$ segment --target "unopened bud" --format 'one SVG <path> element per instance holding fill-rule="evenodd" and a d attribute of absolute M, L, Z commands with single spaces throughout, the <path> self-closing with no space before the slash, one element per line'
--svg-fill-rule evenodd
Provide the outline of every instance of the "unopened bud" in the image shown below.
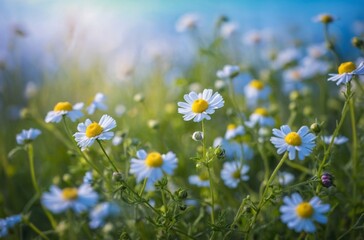
<path fill-rule="evenodd" d="M 311 124 L 310 128 L 312 132 L 314 132 L 316 134 L 320 133 L 321 129 L 321 128 L 320 124 L 316 123 L 312 123 L 314 124 Z"/>
<path fill-rule="evenodd" d="M 334 185 L 333 182 L 333 176 L 329 173 L 325 172 L 327 173 L 323 173 L 321 177 L 321 182 L 324 187 L 328 188 Z"/>
<path fill-rule="evenodd" d="M 202 141 L 204 137 L 204 136 L 203 132 L 199 131 L 197 131 L 193 133 L 192 138 L 194 141 Z"/>
<path fill-rule="evenodd" d="M 219 146 L 217 147 L 216 147 L 214 152 L 215 156 L 219 159 L 224 159 L 225 157 L 225 150 Z"/>
<path fill-rule="evenodd" d="M 144 100 L 145 99 L 143 94 L 139 93 L 135 95 L 134 96 L 134 101 L 139 102 L 143 102 Z"/>

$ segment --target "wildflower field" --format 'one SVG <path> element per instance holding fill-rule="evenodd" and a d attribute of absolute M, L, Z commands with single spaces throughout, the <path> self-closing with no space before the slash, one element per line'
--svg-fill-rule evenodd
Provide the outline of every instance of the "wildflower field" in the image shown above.
<path fill-rule="evenodd" d="M 9 239 L 364 239 L 364 75 L 364 19 L 355 23 L 355 31 L 344 38 L 339 33 L 350 31 L 352 23 L 335 27 L 345 16 L 323 13 L 307 17 L 307 24 L 299 29 L 278 30 L 266 28 L 246 29 L 226 13 L 215 18 L 204 17 L 196 13 L 186 13 L 176 17 L 176 21 L 163 23 L 173 29 L 172 37 L 154 42 L 153 46 L 137 53 L 111 57 L 101 51 L 126 53 L 133 42 L 115 42 L 112 49 L 110 35 L 99 32 L 102 45 L 87 45 L 89 36 L 74 18 L 64 22 L 65 31 L 57 41 L 42 43 L 40 58 L 24 63 L 24 45 L 29 49 L 34 45 L 26 45 L 26 39 L 37 33 L 17 23 L 8 28 L 8 40 L 0 53 L 0 238 Z M 313 39 L 301 38 L 300 31 L 306 32 L 305 27 L 320 29 Z"/>

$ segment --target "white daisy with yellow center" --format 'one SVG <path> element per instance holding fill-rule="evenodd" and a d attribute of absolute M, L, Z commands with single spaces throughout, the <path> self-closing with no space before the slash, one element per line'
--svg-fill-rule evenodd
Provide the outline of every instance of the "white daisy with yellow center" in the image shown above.
<path fill-rule="evenodd" d="M 223 168 L 221 172 L 221 177 L 223 180 L 226 186 L 230 188 L 236 188 L 241 181 L 245 181 L 249 180 L 249 176 L 246 175 L 250 168 L 250 167 L 246 165 L 242 165 L 240 161 L 236 161 L 232 162 L 225 162 L 223 166 Z"/>
<path fill-rule="evenodd" d="M 164 174 L 169 174 L 169 175 L 173 174 L 174 170 L 177 166 L 177 159 L 175 154 L 171 151 L 166 154 L 161 154 L 158 152 L 152 152 L 148 153 L 142 149 L 136 152 L 137 158 L 131 158 L 130 173 L 135 175 L 138 183 L 147 178 L 146 191 L 153 190 L 153 184 L 162 178 Z"/>
<path fill-rule="evenodd" d="M 58 102 L 54 107 L 53 111 L 48 112 L 46 118 L 45 117 L 45 122 L 49 123 L 50 122 L 55 122 L 57 123 L 61 121 L 63 116 L 67 116 L 69 118 L 74 122 L 75 121 L 79 118 L 83 116 L 83 114 L 81 110 L 82 109 L 84 104 L 82 103 L 78 103 L 74 105 L 68 102 Z"/>
<path fill-rule="evenodd" d="M 98 200 L 98 195 L 92 188 L 90 184 L 83 184 L 77 188 L 67 188 L 61 189 L 56 186 L 51 186 L 50 191 L 42 194 L 41 201 L 42 205 L 54 213 L 60 213 L 65 211 L 68 209 L 72 209 L 74 212 L 79 213 L 84 212 L 88 210 L 96 204 Z"/>
<path fill-rule="evenodd" d="M 330 78 L 328 78 L 328 81 L 332 81 L 336 82 L 337 85 L 343 84 L 347 84 L 355 75 L 363 75 L 364 73 L 364 62 L 361 62 L 357 68 L 354 62 L 343 62 L 338 68 L 338 74 L 329 74 Z"/>
<path fill-rule="evenodd" d="M 211 117 L 208 115 L 214 113 L 216 109 L 218 109 L 224 106 L 224 101 L 221 95 L 216 92 L 213 95 L 213 90 L 209 89 L 205 89 L 202 93 L 197 94 L 197 93 L 192 91 L 188 94 L 183 95 L 186 102 L 178 102 L 178 113 L 184 114 L 183 118 L 186 122 L 193 119 L 194 122 L 199 122 L 205 119 L 210 121 Z"/>
<path fill-rule="evenodd" d="M 209 177 L 207 172 L 203 172 L 198 175 L 193 175 L 189 176 L 189 182 L 192 186 L 193 185 L 200 187 L 209 187 L 210 185 Z"/>
<path fill-rule="evenodd" d="M 312 150 L 315 146 L 315 142 L 316 136 L 309 132 L 309 128 L 306 126 L 302 126 L 297 132 L 293 132 L 288 125 L 284 125 L 279 129 L 273 129 L 273 133 L 274 137 L 271 137 L 270 141 L 274 144 L 277 149 L 277 154 L 281 154 L 287 151 L 289 154 L 288 156 L 290 160 L 294 160 L 296 157 L 296 152 L 298 153 L 298 157 L 301 161 L 312 152 Z"/>
<path fill-rule="evenodd" d="M 243 126 L 241 125 L 229 124 L 227 127 L 227 129 L 225 135 L 225 139 L 230 140 L 228 139 L 232 139 L 238 136 L 241 136 L 245 134 L 245 130 Z"/>
<path fill-rule="evenodd" d="M 247 101 L 247 103 L 249 107 L 253 107 L 257 105 L 259 100 L 265 100 L 269 97 L 270 91 L 270 89 L 263 81 L 259 80 L 253 79 L 244 87 L 244 91 Z"/>
<path fill-rule="evenodd" d="M 312 233 L 316 231 L 316 228 L 313 221 L 316 221 L 323 224 L 327 223 L 327 218 L 324 214 L 330 210 L 330 204 L 321 204 L 321 200 L 315 196 L 308 202 L 303 201 L 302 197 L 297 193 L 292 193 L 291 197 L 285 196 L 283 199 L 284 204 L 280 208 L 281 216 L 281 220 L 289 226 L 287 227 L 296 231 L 296 232 L 300 232 L 304 231 L 308 233 Z"/>
<path fill-rule="evenodd" d="M 256 108 L 249 118 L 249 121 L 246 122 L 246 125 L 250 127 L 254 127 L 254 126 L 258 125 L 261 127 L 270 127 L 274 126 L 275 122 L 273 118 L 269 116 L 269 112 L 268 111 L 266 108 Z"/>
<path fill-rule="evenodd" d="M 114 133 L 109 131 L 112 129 L 116 127 L 116 121 L 111 117 L 107 115 L 103 115 L 100 120 L 99 123 L 95 122 L 93 122 L 89 119 L 86 120 L 85 123 L 79 123 L 77 127 L 78 132 L 77 132 L 73 135 L 78 145 L 81 149 L 83 151 L 88 147 L 89 147 L 93 144 L 95 140 L 110 140 L 114 135 Z"/>

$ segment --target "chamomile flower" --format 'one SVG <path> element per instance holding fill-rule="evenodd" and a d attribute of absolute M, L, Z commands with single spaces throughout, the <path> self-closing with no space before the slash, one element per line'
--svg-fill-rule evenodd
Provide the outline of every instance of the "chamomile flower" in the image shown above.
<path fill-rule="evenodd" d="M 313 18 L 313 21 L 316 22 L 320 22 L 324 24 L 328 24 L 332 22 L 337 19 L 335 17 L 331 15 L 326 13 L 321 13 L 323 14 L 319 14 Z"/>
<path fill-rule="evenodd" d="M 120 208 L 116 203 L 112 202 L 106 202 L 96 205 L 90 213 L 90 220 L 89 224 L 90 228 L 95 229 L 104 226 L 107 219 L 107 218 L 111 217 L 116 216 L 120 213 Z"/>
<path fill-rule="evenodd" d="M 225 134 L 225 139 L 229 140 L 230 139 L 237 138 L 235 137 L 241 136 L 245 134 L 245 130 L 243 126 L 241 125 L 238 126 L 234 124 L 230 124 L 227 126 L 227 130 Z"/>
<path fill-rule="evenodd" d="M 187 13 L 179 18 L 176 24 L 176 31 L 179 32 L 185 32 L 189 30 L 193 30 L 197 28 L 200 20 L 200 16 L 198 14 L 194 13 Z"/>
<path fill-rule="evenodd" d="M 41 134 L 41 131 L 39 129 L 35 129 L 31 128 L 28 130 L 22 130 L 22 132 L 21 133 L 16 135 L 16 140 L 19 145 L 21 145 L 32 142 L 33 140 Z"/>
<path fill-rule="evenodd" d="M 183 95 L 186 102 L 178 102 L 178 113 L 184 114 L 183 118 L 186 122 L 193 119 L 194 122 L 199 122 L 205 119 L 210 121 L 211 117 L 208 115 L 214 113 L 216 109 L 218 109 L 224 106 L 224 101 L 221 95 L 216 92 L 213 95 L 213 90 L 209 89 L 205 89 L 202 93 L 197 94 L 197 93 L 192 91 L 188 94 Z"/>
<path fill-rule="evenodd" d="M 84 104 L 82 103 L 78 103 L 72 106 L 71 103 L 67 102 L 58 102 L 54 107 L 53 111 L 48 112 L 46 118 L 45 117 L 45 122 L 49 123 L 50 122 L 55 122 L 57 123 L 61 121 L 63 116 L 66 116 L 70 118 L 73 122 L 77 120 L 79 118 L 83 116 L 83 114 L 81 110 L 82 109 Z"/>
<path fill-rule="evenodd" d="M 72 136 L 74 136 L 78 146 L 80 147 L 83 152 L 87 147 L 89 147 L 93 144 L 95 140 L 110 140 L 114 135 L 114 133 L 109 131 L 112 129 L 116 127 L 116 121 L 111 117 L 107 115 L 103 115 L 100 120 L 99 123 L 93 122 L 89 119 L 86 120 L 85 123 L 79 123 L 77 127 L 78 132 L 77 132 Z"/>
<path fill-rule="evenodd" d="M 242 165 L 240 161 L 235 161 L 233 162 L 225 162 L 223 166 L 223 168 L 221 172 L 221 177 L 223 180 L 226 186 L 230 188 L 236 188 L 238 185 L 240 181 L 245 181 L 249 180 L 249 176 L 246 175 L 250 168 L 250 167 L 246 165 Z"/>
<path fill-rule="evenodd" d="M 97 93 L 94 98 L 94 99 L 91 104 L 87 107 L 87 111 L 90 115 L 94 113 L 97 109 L 102 110 L 107 110 L 107 105 L 105 105 L 106 96 L 105 95 L 101 93 Z"/>
<path fill-rule="evenodd" d="M 328 81 L 332 81 L 336 82 L 337 85 L 340 85 L 341 83 L 345 84 L 349 82 L 355 75 L 364 75 L 364 62 L 361 62 L 357 68 L 354 62 L 343 62 L 338 68 L 338 74 L 329 74 L 330 78 L 328 78 Z"/>
<path fill-rule="evenodd" d="M 347 137 L 343 136 L 337 136 L 336 138 L 335 136 L 334 143 L 336 145 L 340 145 L 345 143 L 348 142 L 349 139 Z M 330 144 L 332 140 L 332 135 L 328 136 L 323 136 L 321 137 L 323 141 L 327 144 Z"/>
<path fill-rule="evenodd" d="M 21 214 L 17 214 L 17 215 L 10 216 L 3 219 L 0 219 L 0 237 L 5 237 L 8 235 L 9 229 L 9 228 L 13 228 L 14 226 L 22 221 L 22 216 Z"/>
<path fill-rule="evenodd" d="M 162 178 L 164 174 L 169 174 L 169 175 L 173 174 L 174 170 L 177 166 L 177 159 L 175 154 L 171 151 L 166 154 L 161 154 L 158 152 L 152 152 L 148 153 L 142 149 L 136 152 L 137 158 L 131 158 L 130 173 L 135 175 L 138 183 L 147 178 L 146 190 L 148 191 L 153 189 L 153 184 Z"/>
<path fill-rule="evenodd" d="M 208 176 L 207 172 L 204 172 L 199 175 L 193 175 L 189 176 L 189 182 L 191 185 L 195 185 L 199 187 L 209 187 L 210 185 L 209 177 Z"/>
<path fill-rule="evenodd" d="M 225 39 L 231 38 L 230 37 L 237 33 L 238 28 L 238 24 L 231 22 L 226 22 L 228 23 L 224 23 L 221 27 L 220 35 Z"/>
<path fill-rule="evenodd" d="M 316 231 L 316 228 L 313 222 L 315 221 L 323 224 L 327 223 L 327 218 L 324 214 L 330 210 L 330 204 L 322 204 L 320 199 L 316 196 L 314 197 L 308 202 L 303 201 L 302 197 L 297 193 L 292 193 L 291 197 L 285 196 L 283 199 L 284 205 L 280 206 L 281 218 L 282 222 L 286 223 L 289 228 L 295 230 L 296 232 L 300 232 L 304 231 L 308 233 L 312 233 Z"/>
<path fill-rule="evenodd" d="M 247 104 L 251 107 L 256 106 L 259 100 L 266 100 L 269 96 L 270 92 L 270 88 L 263 83 L 262 81 L 254 79 L 255 80 L 251 80 L 244 88 L 244 92 L 247 100 Z"/>
<path fill-rule="evenodd" d="M 273 133 L 274 137 L 271 137 L 270 141 L 274 144 L 277 149 L 277 154 L 281 154 L 286 151 L 289 153 L 289 159 L 293 161 L 296 157 L 296 152 L 298 153 L 298 157 L 301 161 L 312 152 L 312 150 L 315 146 L 315 142 L 316 136 L 309 132 L 309 128 L 306 126 L 302 126 L 297 132 L 293 132 L 288 125 L 284 125 L 279 129 L 273 129 Z"/>
<path fill-rule="evenodd" d="M 84 212 L 88 210 L 96 204 L 98 200 L 98 195 L 92 188 L 89 184 L 83 184 L 78 188 L 68 188 L 60 189 L 59 187 L 52 185 L 49 192 L 43 193 L 41 200 L 43 206 L 44 206 L 52 212 L 57 214 L 65 211 L 71 208 L 74 212 L 79 213 Z"/>
<path fill-rule="evenodd" d="M 261 127 L 270 127 L 274 126 L 275 122 L 273 118 L 269 116 L 269 115 L 268 111 L 264 108 L 256 108 L 254 112 L 250 115 L 249 119 L 250 120 L 246 122 L 246 125 L 250 127 L 254 127 L 254 126 L 258 125 Z"/>
<path fill-rule="evenodd" d="M 233 78 L 237 76 L 238 75 L 240 71 L 240 67 L 239 66 L 229 65 L 225 65 L 222 70 L 218 70 L 216 74 L 218 78 L 225 79 Z"/>
<path fill-rule="evenodd" d="M 283 186 L 285 186 L 291 183 L 295 178 L 293 174 L 288 172 L 284 172 L 286 171 L 278 173 L 278 179 L 279 183 Z"/>

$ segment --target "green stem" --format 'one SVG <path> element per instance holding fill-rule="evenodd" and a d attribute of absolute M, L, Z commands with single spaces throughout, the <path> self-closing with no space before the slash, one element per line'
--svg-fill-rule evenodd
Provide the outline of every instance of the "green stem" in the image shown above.
<path fill-rule="evenodd" d="M 44 239 L 48 240 L 49 238 L 40 230 L 33 224 L 30 222 L 25 223 L 35 232 L 41 237 Z"/>
<path fill-rule="evenodd" d="M 358 141 L 356 127 L 355 113 L 354 104 L 354 99 L 352 98 L 349 103 L 350 105 L 350 113 L 352 129 L 352 133 L 353 141 L 352 150 L 353 154 L 352 159 L 352 164 L 353 176 L 355 179 L 357 170 L 358 152 Z"/>
<path fill-rule="evenodd" d="M 30 164 L 30 170 L 32 183 L 35 190 L 37 194 L 40 194 L 40 190 L 36 180 L 35 170 L 34 163 L 34 153 L 32 144 L 28 144 L 27 146 L 29 162 Z"/>
<path fill-rule="evenodd" d="M 296 169 L 304 173 L 309 175 L 312 174 L 312 171 L 309 169 L 303 166 L 292 161 L 287 161 L 286 164 L 292 168 Z"/>
<path fill-rule="evenodd" d="M 106 152 L 104 148 L 101 143 L 101 141 L 97 139 L 97 141 L 103 152 L 107 158 L 109 162 L 117 173 L 119 173 L 118 169 L 117 168 Z"/>
<path fill-rule="evenodd" d="M 326 45 L 327 45 L 329 50 L 333 55 L 335 59 L 336 65 L 339 66 L 340 62 L 339 56 L 335 49 L 334 45 L 329 36 L 328 28 L 328 24 L 324 24 L 324 34 Z"/>
<path fill-rule="evenodd" d="M 146 186 L 146 185 L 148 178 L 145 178 L 143 182 L 142 188 L 141 189 L 139 193 L 139 196 L 142 196 L 143 193 Z"/>
<path fill-rule="evenodd" d="M 324 167 L 325 167 L 325 165 L 331 152 L 332 146 L 333 148 L 335 138 L 337 137 L 341 128 L 343 124 L 348 110 L 348 106 L 351 98 L 352 98 L 350 82 L 347 85 L 347 89 L 346 98 L 347 98 L 345 102 L 342 110 L 341 117 L 340 121 L 335 129 L 334 133 L 333 133 L 331 141 L 329 145 L 324 154 L 323 160 L 319 166 L 317 173 L 317 177 L 320 178 Z M 320 189 L 320 185 L 318 185 L 316 189 L 316 193 L 318 193 Z"/>
<path fill-rule="evenodd" d="M 287 158 L 288 156 L 288 152 L 286 152 L 281 159 L 271 175 L 264 190 L 263 195 L 262 195 L 255 213 L 252 221 L 247 232 L 247 236 L 249 239 L 249 235 L 253 227 L 262 208 L 266 202 L 266 195 L 271 184 L 275 178 L 279 170 L 280 169 Z"/>
<path fill-rule="evenodd" d="M 214 190 L 213 192 L 214 186 L 213 181 L 210 168 L 209 165 L 207 168 L 209 176 L 210 188 L 211 205 L 211 221 L 213 225 L 215 223 L 214 206 L 215 199 L 214 198 Z"/>

